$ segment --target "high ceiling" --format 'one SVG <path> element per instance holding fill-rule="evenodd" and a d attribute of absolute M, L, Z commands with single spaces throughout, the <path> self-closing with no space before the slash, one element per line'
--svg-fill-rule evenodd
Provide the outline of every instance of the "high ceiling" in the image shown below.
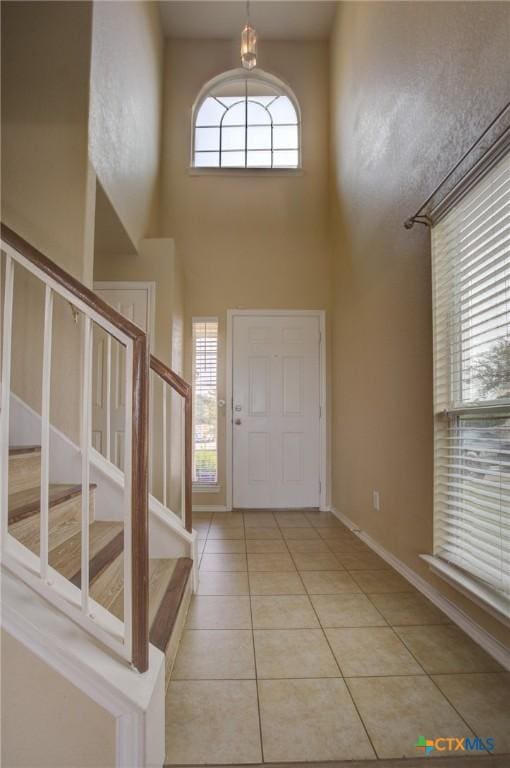
<path fill-rule="evenodd" d="M 250 18 L 262 39 L 314 40 L 328 39 L 337 7 L 336 0 L 252 0 L 250 4 Z M 176 38 L 197 38 L 236 39 L 246 18 L 246 3 L 235 0 L 160 0 L 161 16 L 166 36 Z"/>

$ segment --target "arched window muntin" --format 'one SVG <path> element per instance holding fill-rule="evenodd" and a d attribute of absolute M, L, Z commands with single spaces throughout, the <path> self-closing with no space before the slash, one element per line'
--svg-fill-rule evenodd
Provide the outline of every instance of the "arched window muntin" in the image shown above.
<path fill-rule="evenodd" d="M 262 170 L 281 169 L 297 169 L 301 167 L 301 118 L 299 104 L 290 87 L 274 75 L 258 70 L 250 72 L 241 68 L 222 73 L 203 86 L 193 106 L 192 119 L 191 166 L 195 168 L 212 169 L 258 169 Z M 224 112 L 211 123 L 198 123 L 201 109 L 207 99 L 215 100 Z M 225 138 L 232 129 L 245 132 L 238 147 L 225 149 Z M 268 128 L 264 146 L 258 147 L 251 142 L 256 130 Z M 290 119 L 276 119 L 271 109 L 284 96 L 280 104 Z M 235 108 L 244 104 L 244 120 L 228 122 Z M 233 89 L 237 85 L 244 90 L 244 94 L 224 95 L 217 96 L 218 91 Z M 201 143 L 201 138 L 208 133 L 214 137 L 210 145 Z M 265 115 L 263 120 L 254 120 L 249 111 Z M 270 97 L 256 94 L 257 87 L 270 93 Z M 265 133 L 260 131 L 259 136 Z"/>

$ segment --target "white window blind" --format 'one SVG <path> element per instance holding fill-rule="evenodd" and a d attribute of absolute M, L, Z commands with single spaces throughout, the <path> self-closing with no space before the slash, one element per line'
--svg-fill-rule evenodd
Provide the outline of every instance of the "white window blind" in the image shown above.
<path fill-rule="evenodd" d="M 496 597 L 507 613 L 510 607 L 510 155 L 506 155 L 432 230 L 434 301 L 435 446 L 435 516 L 434 547 L 436 555 L 469 575 Z"/>
<path fill-rule="evenodd" d="M 216 484 L 218 479 L 217 468 L 217 362 L 218 340 L 218 323 L 216 319 L 204 319 L 198 318 L 193 320 L 193 390 L 194 442 L 193 482 L 198 485 L 207 486 Z"/>

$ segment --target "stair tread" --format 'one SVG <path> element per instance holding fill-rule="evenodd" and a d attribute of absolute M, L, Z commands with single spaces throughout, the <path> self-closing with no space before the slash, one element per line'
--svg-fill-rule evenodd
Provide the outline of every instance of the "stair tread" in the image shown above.
<path fill-rule="evenodd" d="M 80 533 L 81 527 L 81 490 L 77 493 L 66 492 L 61 494 L 56 502 L 50 506 L 48 519 L 48 546 L 50 551 L 60 546 L 68 539 Z M 11 517 L 8 530 L 10 534 L 22 544 L 33 552 L 39 555 L 40 534 L 39 500 L 36 503 L 18 510 Z M 92 511 L 94 503 L 93 494 L 90 498 L 90 506 Z"/>
<path fill-rule="evenodd" d="M 40 512 L 40 505 L 41 491 L 40 487 L 30 489 L 16 492 L 9 495 L 9 523 L 10 525 Z M 82 488 L 81 484 L 50 484 L 49 491 L 49 509 L 82 493 Z M 90 490 L 97 488 L 96 484 L 90 483 Z"/>
<path fill-rule="evenodd" d="M 33 453 L 41 453 L 41 445 L 13 445 L 9 447 L 9 456 L 15 456 L 28 454 Z"/>
<path fill-rule="evenodd" d="M 95 580 L 92 584 L 90 590 L 91 597 L 112 613 L 119 619 L 123 618 L 124 597 L 123 592 L 123 554 L 120 554 Z M 151 626 L 163 599 L 176 566 L 178 559 L 164 558 L 166 559 L 149 559 L 149 627 Z"/>
<path fill-rule="evenodd" d="M 169 642 L 192 569 L 192 560 L 188 558 L 149 559 L 149 617 L 150 641 L 164 652 Z M 123 565 L 123 554 L 120 554 L 104 569 L 92 583 L 90 589 L 90 596 L 119 619 L 123 620 L 124 610 Z"/>
<path fill-rule="evenodd" d="M 72 579 L 80 572 L 81 564 L 81 531 L 79 531 L 58 546 L 51 550 L 49 557 L 50 565 L 67 578 Z M 95 521 L 89 525 L 89 555 L 90 561 L 121 532 L 123 528 L 122 522 L 115 522 Z"/>
<path fill-rule="evenodd" d="M 123 612 L 123 604 L 121 601 L 120 608 L 113 608 L 121 595 L 123 595 L 123 569 L 124 565 L 123 554 L 121 553 L 110 562 L 106 568 L 91 581 L 90 590 L 90 597 L 112 613 L 118 618 L 122 620 Z"/>

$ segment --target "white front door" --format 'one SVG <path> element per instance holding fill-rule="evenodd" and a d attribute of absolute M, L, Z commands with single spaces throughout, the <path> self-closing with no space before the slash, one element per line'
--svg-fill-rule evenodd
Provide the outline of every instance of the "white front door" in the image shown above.
<path fill-rule="evenodd" d="M 315 508 L 320 504 L 320 326 L 318 317 L 309 315 L 233 315 L 233 504 L 235 508 Z"/>
<path fill-rule="evenodd" d="M 98 326 L 94 326 L 93 343 L 93 387 L 92 442 L 95 448 L 122 470 L 124 465 L 125 395 L 125 352 L 124 347 Z M 133 322 L 146 332 L 150 328 L 149 317 L 150 308 L 149 299 L 149 289 L 144 287 L 101 287 L 101 282 L 94 285 L 95 293 L 121 314 Z M 108 417 L 110 421 L 110 431 L 107 430 Z"/>

